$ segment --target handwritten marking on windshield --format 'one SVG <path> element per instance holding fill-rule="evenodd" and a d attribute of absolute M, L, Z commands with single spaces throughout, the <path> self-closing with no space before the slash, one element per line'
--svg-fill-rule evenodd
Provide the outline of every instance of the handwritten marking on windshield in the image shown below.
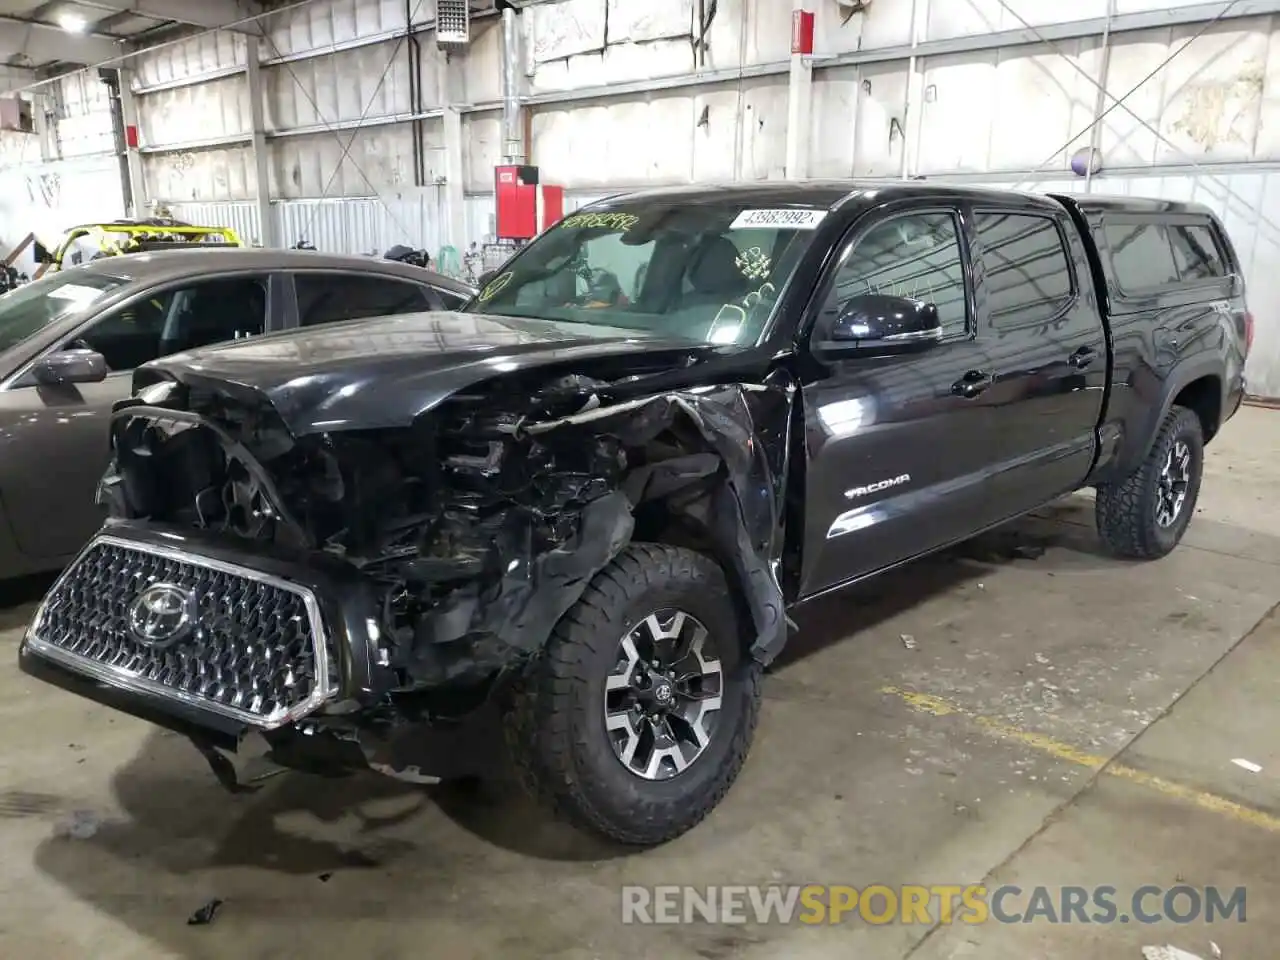
<path fill-rule="evenodd" d="M 513 277 L 513 273 L 508 271 L 490 281 L 482 290 L 479 294 L 477 299 L 481 302 L 487 302 L 507 287 L 510 283 Z"/>
<path fill-rule="evenodd" d="M 771 259 L 760 247 L 756 246 L 743 251 L 735 258 L 735 265 L 745 278 L 753 280 L 761 280 L 768 276 L 772 263 Z"/>
<path fill-rule="evenodd" d="M 641 220 L 637 215 L 618 213 L 584 213 L 572 215 L 561 222 L 561 226 L 567 228 L 599 228 L 612 229 L 624 232 L 634 227 Z"/>

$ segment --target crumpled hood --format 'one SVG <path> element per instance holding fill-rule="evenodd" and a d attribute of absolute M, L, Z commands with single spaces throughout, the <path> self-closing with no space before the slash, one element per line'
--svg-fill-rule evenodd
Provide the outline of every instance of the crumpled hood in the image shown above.
<path fill-rule="evenodd" d="M 344 322 L 240 340 L 177 354 L 149 363 L 135 372 L 135 390 L 158 380 L 176 380 L 194 387 L 215 388 L 234 395 L 265 397 L 295 436 L 334 430 L 405 426 L 455 392 L 489 378 L 549 364 L 640 354 L 671 353 L 673 365 L 684 358 L 719 352 L 716 347 L 680 339 L 660 339 L 618 328 L 448 312 L 437 312 Z"/>

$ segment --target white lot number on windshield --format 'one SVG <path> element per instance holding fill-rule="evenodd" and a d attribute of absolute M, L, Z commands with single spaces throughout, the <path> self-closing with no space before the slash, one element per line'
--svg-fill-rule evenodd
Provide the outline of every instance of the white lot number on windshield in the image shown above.
<path fill-rule="evenodd" d="M 743 210 L 735 219 L 729 227 L 734 230 L 745 229 L 774 228 L 800 230 L 814 230 L 826 216 L 827 211 L 818 209 L 791 209 L 753 209 Z"/>

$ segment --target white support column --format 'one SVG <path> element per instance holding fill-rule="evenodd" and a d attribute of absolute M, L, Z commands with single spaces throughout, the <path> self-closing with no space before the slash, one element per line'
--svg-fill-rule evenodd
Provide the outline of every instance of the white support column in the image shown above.
<path fill-rule="evenodd" d="M 128 181 L 133 202 L 130 210 L 126 211 L 126 215 L 136 218 L 142 218 L 148 215 L 149 199 L 146 191 L 142 158 L 137 146 L 136 138 L 130 145 L 126 132 L 126 156 Z M 137 104 L 131 89 L 132 71 L 121 66 L 119 73 L 119 92 L 123 122 L 127 131 L 131 129 L 136 137 L 139 126 Z"/>
<path fill-rule="evenodd" d="M 793 41 L 789 76 L 785 171 L 789 180 L 799 180 L 808 177 L 812 94 L 812 58 L 797 51 Z M 806 10 L 806 0 L 793 0 L 793 11 L 797 14 Z"/>
<path fill-rule="evenodd" d="M 265 136 L 264 92 L 261 79 L 259 36 L 251 35 L 247 38 L 246 78 L 251 116 L 251 147 L 254 161 L 256 188 L 255 197 L 260 229 L 259 243 L 264 247 L 276 247 L 284 245 L 279 237 L 270 198 L 269 154 Z"/>
<path fill-rule="evenodd" d="M 916 53 L 923 30 L 920 22 L 922 12 L 927 18 L 927 5 L 923 11 L 917 0 L 912 0 L 910 16 L 910 44 L 911 54 L 909 58 L 902 127 L 903 141 L 900 162 L 900 177 L 905 180 L 917 173 L 919 168 L 920 141 L 923 129 L 923 112 L 925 100 L 924 72 Z"/>
<path fill-rule="evenodd" d="M 444 50 L 436 49 L 435 54 L 439 90 L 443 113 L 442 122 L 445 169 L 444 199 L 445 219 L 442 234 L 442 245 L 454 246 L 460 258 L 466 254 L 468 246 L 465 188 L 466 178 L 462 115 L 458 107 L 459 102 L 457 77 L 461 67 L 461 63 L 452 63 Z"/>

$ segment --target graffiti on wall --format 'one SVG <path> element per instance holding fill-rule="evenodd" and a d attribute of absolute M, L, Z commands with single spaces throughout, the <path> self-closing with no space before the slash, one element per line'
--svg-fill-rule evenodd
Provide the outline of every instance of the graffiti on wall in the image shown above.
<path fill-rule="evenodd" d="M 28 196 L 31 204 L 53 209 L 61 204 L 61 180 L 57 172 L 51 173 L 33 173 L 25 176 Z"/>

